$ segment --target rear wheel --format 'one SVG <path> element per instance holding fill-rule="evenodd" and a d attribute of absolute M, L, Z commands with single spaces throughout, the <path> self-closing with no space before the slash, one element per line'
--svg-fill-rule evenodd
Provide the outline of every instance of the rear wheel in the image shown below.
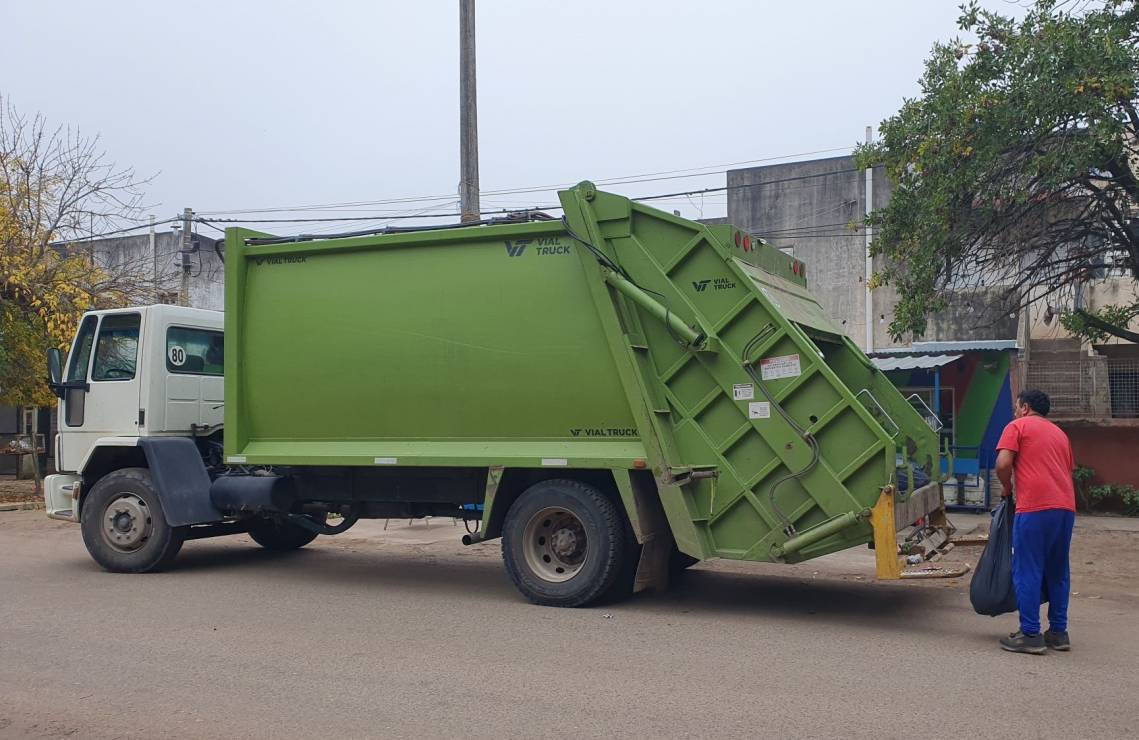
<path fill-rule="evenodd" d="M 285 551 L 298 549 L 312 542 L 319 535 L 287 519 L 265 518 L 258 518 L 252 525 L 249 531 L 251 538 L 264 548 L 275 551 Z M 326 514 L 307 514 L 316 524 L 324 524 L 326 520 Z"/>
<path fill-rule="evenodd" d="M 607 593 L 622 572 L 629 548 L 622 514 L 612 500 L 592 486 L 573 480 L 551 480 L 537 483 L 525 491 L 511 507 L 504 523 L 502 549 L 506 569 L 518 589 L 535 604 L 571 607 L 585 606 Z"/>
<path fill-rule="evenodd" d="M 99 480 L 85 498 L 82 509 L 81 525 L 84 542 L 93 559 L 108 571 L 134 573 L 156 571 L 166 567 L 176 556 L 185 539 L 186 527 L 172 527 L 167 523 L 158 492 L 146 468 L 127 468 L 110 473 Z"/>

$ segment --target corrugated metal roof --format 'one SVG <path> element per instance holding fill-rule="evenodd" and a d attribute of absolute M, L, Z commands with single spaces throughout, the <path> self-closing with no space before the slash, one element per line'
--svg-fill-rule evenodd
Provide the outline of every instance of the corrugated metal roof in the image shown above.
<path fill-rule="evenodd" d="M 914 342 L 909 349 L 914 352 L 945 353 L 977 351 L 1014 351 L 1018 349 L 1017 343 L 1015 339 L 1007 340 L 944 341 Z"/>
<path fill-rule="evenodd" d="M 1012 352 L 1017 350 L 1016 339 L 978 339 L 973 342 L 916 342 L 907 347 L 884 347 L 870 354 L 877 356 L 888 354 L 943 354 L 951 352 Z"/>
<path fill-rule="evenodd" d="M 875 357 L 871 359 L 880 371 L 886 372 L 898 370 L 932 369 L 946 365 L 960 359 L 962 355 L 941 354 L 941 355 L 904 356 L 892 357 Z"/>

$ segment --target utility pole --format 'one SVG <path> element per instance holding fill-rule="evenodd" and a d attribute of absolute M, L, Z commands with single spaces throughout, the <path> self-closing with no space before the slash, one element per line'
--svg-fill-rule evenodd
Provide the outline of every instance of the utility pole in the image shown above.
<path fill-rule="evenodd" d="M 152 304 L 159 304 L 158 260 L 156 244 L 155 219 L 153 214 L 149 216 L 149 245 L 152 262 Z"/>
<path fill-rule="evenodd" d="M 869 355 L 874 349 L 874 327 L 871 282 L 873 274 L 873 260 L 871 252 L 872 235 L 872 228 L 866 224 L 865 229 L 865 319 L 865 352 Z M 873 210 L 873 166 L 868 166 L 865 170 L 865 215 L 868 219 Z M 867 146 L 873 142 L 873 130 L 871 126 L 865 126 L 865 139 Z"/>
<path fill-rule="evenodd" d="M 192 251 L 192 234 L 193 212 L 189 207 L 183 210 L 180 258 L 181 278 L 179 296 L 179 306 L 189 306 L 190 255 Z"/>
<path fill-rule="evenodd" d="M 479 221 L 481 215 L 479 196 L 476 72 L 475 27 L 475 11 L 474 0 L 459 0 L 460 10 L 460 135 L 461 177 L 460 184 L 461 222 Z"/>

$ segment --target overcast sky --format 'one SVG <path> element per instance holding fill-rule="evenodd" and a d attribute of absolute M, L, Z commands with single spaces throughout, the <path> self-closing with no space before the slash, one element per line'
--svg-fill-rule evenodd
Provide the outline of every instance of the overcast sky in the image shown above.
<path fill-rule="evenodd" d="M 458 175 L 458 4 L 454 0 L 323 2 L 248 0 L 217 2 L 36 2 L 1 0 L 6 31 L 0 48 L 1 92 L 20 110 L 99 134 L 111 158 L 155 179 L 146 188 L 153 212 L 163 219 L 187 206 L 206 211 L 380 200 L 423 195 L 448 196 L 435 201 L 365 206 L 364 213 L 455 210 Z M 955 37 L 958 0 L 752 1 L 580 0 L 573 2 L 479 0 L 477 15 L 480 163 L 482 191 L 611 178 L 849 147 L 917 90 L 922 63 L 933 41 Z M 721 173 L 703 177 L 608 186 L 613 191 L 642 195 L 723 185 Z M 555 203 L 552 192 L 483 197 L 483 209 Z M 667 203 L 687 215 L 723 215 L 723 194 Z M 1016 10 L 1004 0 L 988 0 L 984 6 Z M 279 225 L 278 233 L 315 229 Z"/>

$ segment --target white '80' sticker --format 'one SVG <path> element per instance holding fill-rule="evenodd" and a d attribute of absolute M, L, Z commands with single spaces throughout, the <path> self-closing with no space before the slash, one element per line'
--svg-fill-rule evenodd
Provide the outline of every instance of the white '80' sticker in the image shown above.
<path fill-rule="evenodd" d="M 168 357 L 171 364 L 175 366 L 182 366 L 186 360 L 186 353 L 184 348 L 175 344 L 168 349 Z"/>

